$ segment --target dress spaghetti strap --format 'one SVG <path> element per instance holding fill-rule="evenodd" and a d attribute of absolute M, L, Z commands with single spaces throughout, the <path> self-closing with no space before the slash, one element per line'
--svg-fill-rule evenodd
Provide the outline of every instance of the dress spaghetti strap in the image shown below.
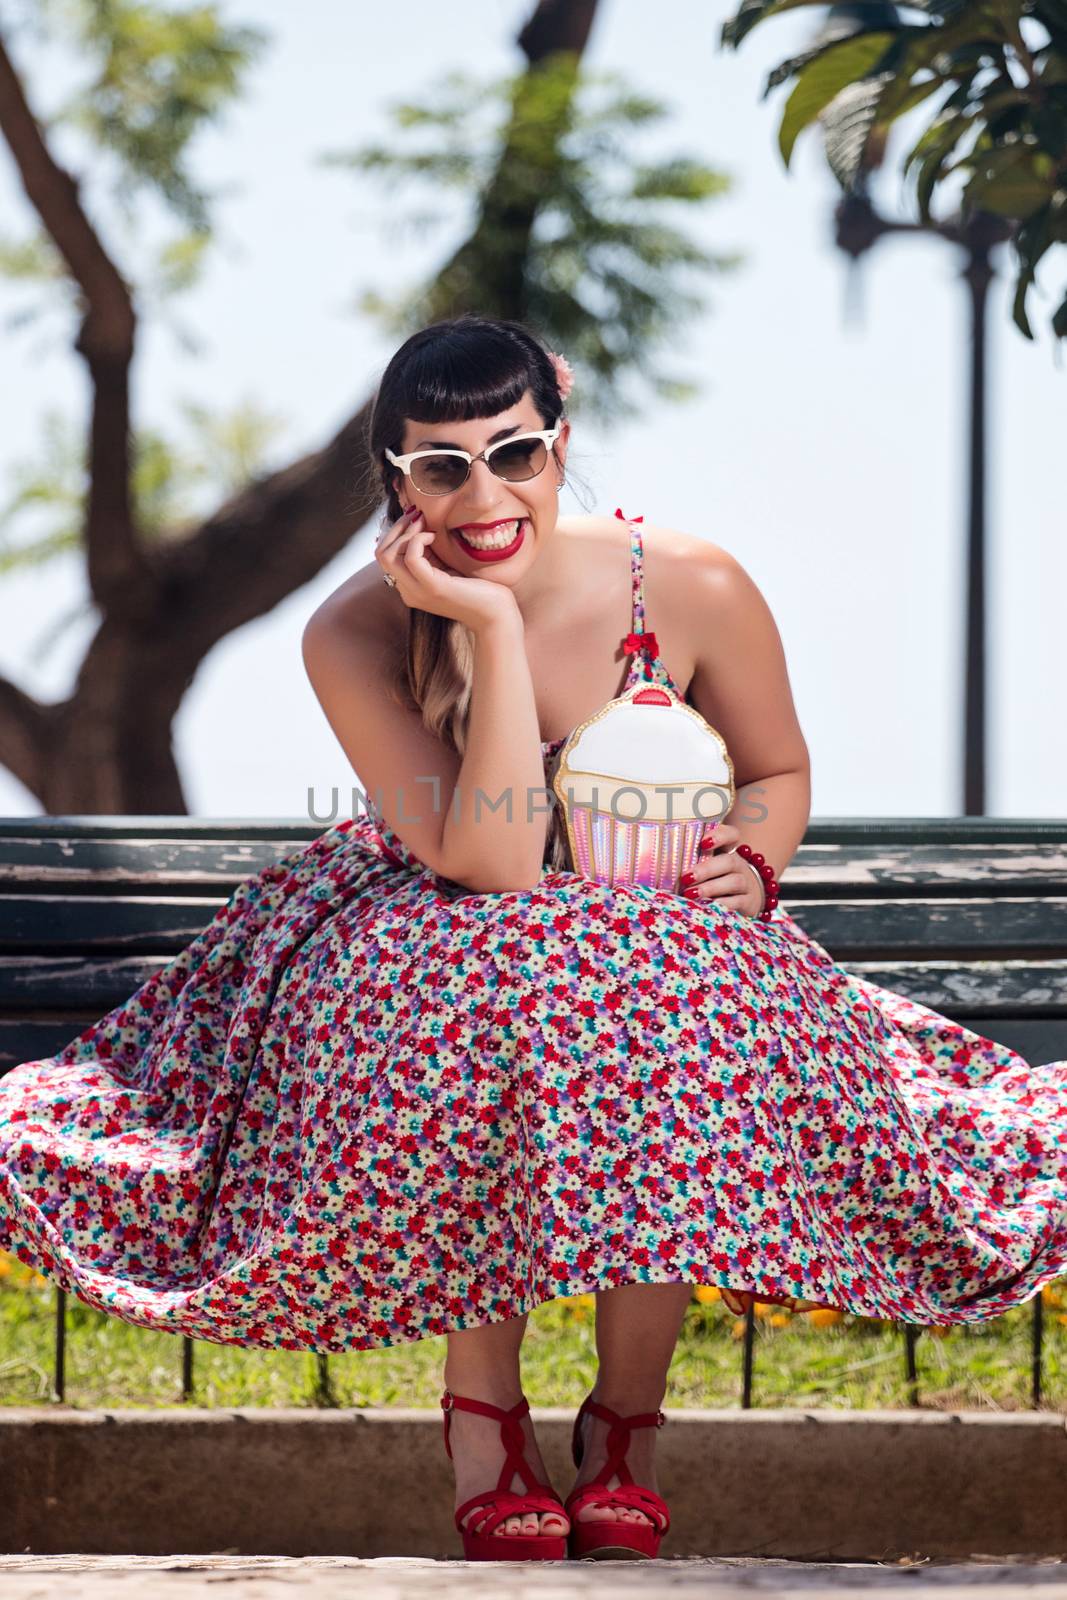
<path fill-rule="evenodd" d="M 667 685 L 680 699 L 684 697 L 658 654 L 658 643 L 655 633 L 645 629 L 645 605 L 643 583 L 643 538 L 640 526 L 644 517 L 629 518 L 617 507 L 615 516 L 629 523 L 630 535 L 631 596 L 631 632 L 621 640 L 621 648 L 632 657 L 621 693 L 624 693 L 637 682 Z M 542 741 L 542 749 L 547 760 L 555 756 L 570 735 L 562 735 L 552 741 Z"/>
<path fill-rule="evenodd" d="M 622 646 L 632 657 L 623 693 L 638 681 L 668 685 L 679 698 L 683 698 L 669 671 L 659 655 L 656 634 L 645 627 L 645 602 L 643 580 L 643 537 L 640 525 L 644 516 L 626 518 L 620 508 L 616 508 L 615 516 L 629 522 L 630 534 L 632 605 L 631 632 L 622 640 Z"/>

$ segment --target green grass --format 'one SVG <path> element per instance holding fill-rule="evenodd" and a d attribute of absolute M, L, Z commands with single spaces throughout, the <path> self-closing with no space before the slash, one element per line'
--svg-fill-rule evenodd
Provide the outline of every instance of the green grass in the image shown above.
<path fill-rule="evenodd" d="M 759 1406 L 866 1408 L 909 1406 L 903 1330 L 888 1323 L 837 1313 L 790 1314 L 764 1306 L 755 1325 L 753 1404 Z M 993 1321 L 921 1332 L 917 1347 L 920 1405 L 935 1409 L 1030 1410 L 1032 1306 L 1022 1306 Z M 81 1408 L 171 1405 L 180 1399 L 181 1339 L 135 1327 L 67 1297 L 66 1404 Z M 195 1343 L 193 1403 L 206 1407 L 316 1405 L 318 1363 L 312 1354 Z M 530 1313 L 522 1355 L 524 1389 L 534 1405 L 576 1406 L 593 1382 L 596 1366 L 592 1295 L 549 1301 Z M 55 1290 L 15 1262 L 0 1277 L 0 1405 L 50 1405 Z M 676 1349 L 667 1392 L 667 1406 L 739 1407 L 742 1398 L 743 1326 L 709 1290 L 695 1290 Z M 437 1408 L 447 1341 L 441 1336 L 380 1349 L 329 1357 L 332 1400 L 340 1406 L 407 1405 Z M 1042 1410 L 1067 1411 L 1067 1281 L 1046 1287 Z"/>

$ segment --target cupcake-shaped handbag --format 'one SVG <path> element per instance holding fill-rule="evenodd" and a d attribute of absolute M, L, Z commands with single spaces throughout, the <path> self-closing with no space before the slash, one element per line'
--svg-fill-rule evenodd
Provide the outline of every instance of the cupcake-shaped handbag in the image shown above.
<path fill-rule="evenodd" d="M 666 685 L 645 683 L 635 684 L 574 729 L 553 760 L 550 781 L 564 820 L 570 870 L 596 881 L 611 884 L 629 884 L 678 891 L 681 874 L 694 866 L 700 841 L 731 811 L 735 797 L 733 765 L 722 735 Z"/>

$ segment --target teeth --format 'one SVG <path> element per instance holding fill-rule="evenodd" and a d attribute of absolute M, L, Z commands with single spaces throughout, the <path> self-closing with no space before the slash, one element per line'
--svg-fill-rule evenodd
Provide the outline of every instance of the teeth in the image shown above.
<path fill-rule="evenodd" d="M 525 520 L 520 518 L 502 525 L 491 532 L 480 531 L 476 534 L 469 530 L 462 530 L 462 538 L 476 549 L 504 548 L 515 539 L 520 521 Z"/>

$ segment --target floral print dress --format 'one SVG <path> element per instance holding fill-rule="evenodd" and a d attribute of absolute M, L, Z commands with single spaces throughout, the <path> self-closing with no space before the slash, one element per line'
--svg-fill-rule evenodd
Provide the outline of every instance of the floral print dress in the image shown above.
<path fill-rule="evenodd" d="M 426 868 L 379 816 L 345 820 L 239 884 L 205 929 L 134 993 L 50 1058 L 22 1063 L 0 1079 L 0 1243 L 86 1302 L 134 1323 L 223 1343 L 332 1352 L 394 1344 L 515 1317 L 547 1300 L 640 1281 L 715 1285 L 738 1313 L 754 1300 L 935 1325 L 992 1319 L 1067 1269 L 1067 1061 L 1032 1066 L 1012 1050 L 844 969 L 779 906 L 766 922 L 708 900 L 588 881 L 547 859 L 535 890 L 469 893 Z M 671 682 L 644 622 L 639 519 L 630 519 L 634 580 L 631 675 Z"/>

